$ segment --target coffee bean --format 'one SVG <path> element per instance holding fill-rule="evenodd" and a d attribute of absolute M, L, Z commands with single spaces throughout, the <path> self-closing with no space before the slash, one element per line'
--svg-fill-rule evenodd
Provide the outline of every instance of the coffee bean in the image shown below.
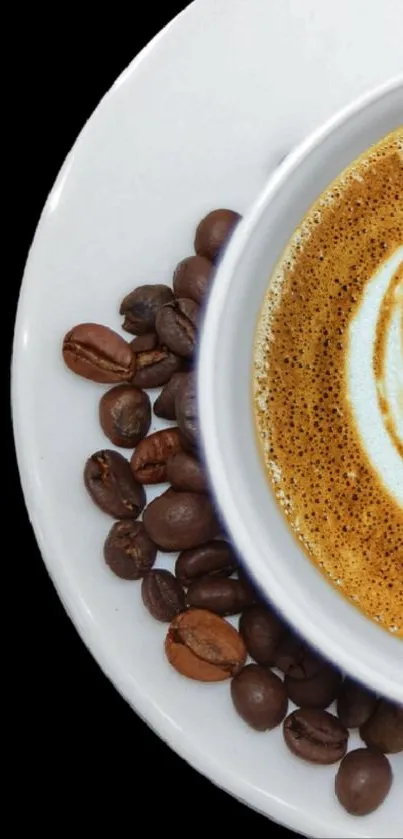
<path fill-rule="evenodd" d="M 366 748 L 359 748 L 348 753 L 343 759 L 339 767 L 335 781 L 335 793 L 340 803 L 349 814 L 357 816 L 364 816 L 373 812 L 382 804 L 390 790 L 393 779 L 391 767 L 386 757 L 378 751 Z"/>
<path fill-rule="evenodd" d="M 248 651 L 251 657 L 259 664 L 273 665 L 275 652 L 285 631 L 285 626 L 275 612 L 269 608 L 261 605 L 254 605 L 242 614 L 239 625 L 239 631 L 245 642 Z"/>
<path fill-rule="evenodd" d="M 287 712 L 288 700 L 284 685 L 280 678 L 273 673 L 269 669 L 257 664 L 248 664 L 234 678 L 231 683 L 231 697 L 236 710 L 246 723 L 257 731 L 271 730 L 282 722 Z"/>
<path fill-rule="evenodd" d="M 192 446 L 197 446 L 199 437 L 197 402 L 197 388 L 194 376 L 187 376 L 187 378 L 176 394 L 175 405 L 176 419 L 180 430 Z"/>
<path fill-rule="evenodd" d="M 153 349 L 134 352 L 136 366 L 134 375 L 131 382 L 138 387 L 149 389 L 159 387 L 165 385 L 171 378 L 174 374 L 179 372 L 184 367 L 184 360 L 180 358 L 165 347 L 157 345 Z M 135 341 L 137 341 L 143 336 L 140 336 L 132 341 L 132 349 Z"/>
<path fill-rule="evenodd" d="M 139 353 L 148 352 L 155 349 L 158 345 L 158 337 L 156 332 L 150 332 L 143 335 L 139 335 L 134 338 L 130 343 L 132 349 L 135 354 Z"/>
<path fill-rule="evenodd" d="M 208 575 L 212 577 L 228 577 L 237 569 L 237 559 L 230 545 L 226 542 L 217 539 L 193 549 L 184 551 L 178 556 L 175 566 L 175 574 L 182 584 L 187 587 L 195 580 Z"/>
<path fill-rule="evenodd" d="M 189 587 L 187 594 L 187 605 L 190 607 L 203 608 L 222 616 L 238 614 L 253 603 L 253 597 L 250 588 L 245 586 L 240 580 L 216 577 L 205 576 L 193 581 Z"/>
<path fill-rule="evenodd" d="M 378 749 L 384 753 L 395 754 L 403 751 L 403 705 L 399 705 L 385 699 L 381 699 L 372 715 L 360 728 L 360 735 L 363 741 L 369 746 Z"/>
<path fill-rule="evenodd" d="M 144 489 L 134 478 L 128 462 L 122 455 L 112 450 L 102 450 L 95 453 L 87 460 L 84 471 L 84 479 L 85 485 L 93 501 L 101 510 L 115 518 L 120 519 L 137 518 L 144 507 L 146 500 Z"/>
<path fill-rule="evenodd" d="M 173 299 L 173 291 L 167 286 L 162 284 L 148 285 L 148 284 L 139 287 L 127 295 L 123 300 L 120 307 L 120 314 L 124 316 L 123 329 L 133 334 L 142 335 L 154 331 L 157 312 L 164 305 Z"/>
<path fill-rule="evenodd" d="M 99 417 L 101 426 L 106 436 L 117 446 L 134 448 L 148 432 L 151 421 L 151 404 L 147 394 L 133 386 L 122 384 L 114 387 L 103 395 L 99 404 Z"/>
<path fill-rule="evenodd" d="M 143 484 L 156 484 L 167 480 L 167 463 L 170 456 L 181 449 L 180 437 L 176 428 L 166 428 L 152 434 L 140 441 L 132 456 L 130 465 L 134 477 L 137 482 Z"/>
<path fill-rule="evenodd" d="M 166 654 L 169 662 L 180 674 L 196 680 L 209 682 L 222 681 L 236 675 L 245 663 L 246 657 L 246 650 L 243 642 L 238 632 L 222 618 L 205 610 L 192 609 L 182 613 L 173 619 L 166 638 L 165 647 Z"/>
<path fill-rule="evenodd" d="M 308 709 L 297 709 L 286 718 L 283 728 L 284 738 L 288 747 L 296 756 L 313 763 L 326 765 L 338 762 L 346 753 L 348 738 L 348 732 L 336 717 L 324 710 Z"/>
<path fill-rule="evenodd" d="M 202 494 L 190 493 L 178 493 L 170 488 L 162 495 L 152 501 L 146 508 L 143 518 L 146 529 L 151 539 L 165 551 L 179 551 L 196 547 L 216 537 L 219 528 L 215 512 L 209 497 Z"/>
<path fill-rule="evenodd" d="M 175 354 L 186 359 L 192 358 L 197 341 L 198 333 L 199 307 L 194 301 L 188 298 L 179 298 L 161 308 L 158 313 L 156 319 L 156 328 L 161 344 L 166 346 Z"/>
<path fill-rule="evenodd" d="M 198 460 L 182 450 L 171 456 L 168 461 L 167 466 L 167 479 L 175 490 L 179 491 L 204 492 L 208 492 L 208 484 L 205 472 L 202 466 Z"/>
<path fill-rule="evenodd" d="M 129 344 L 117 333 L 103 325 L 91 323 L 83 323 L 76 326 L 65 335 L 63 342 L 63 357 L 66 364 L 73 372 L 83 377 L 98 383 L 114 383 L 130 381 L 134 374 L 135 368 L 135 357 Z"/>
<path fill-rule="evenodd" d="M 126 580 L 138 580 L 153 567 L 157 552 L 157 548 L 148 536 L 141 521 L 124 520 L 114 523 L 104 544 L 104 557 L 107 564 L 116 575 Z"/>
<path fill-rule="evenodd" d="M 195 301 L 200 306 L 206 298 L 211 285 L 214 273 L 214 267 L 211 261 L 202 256 L 197 255 L 186 258 L 179 263 L 175 271 L 173 279 L 173 287 L 174 293 L 177 298 L 189 298 Z"/>
<path fill-rule="evenodd" d="M 373 713 L 377 705 L 377 698 L 372 692 L 362 685 L 349 678 L 345 678 L 337 700 L 337 712 L 340 720 L 345 727 L 350 728 L 358 728 L 366 722 Z"/>
<path fill-rule="evenodd" d="M 285 676 L 285 685 L 289 698 L 298 706 L 304 708 L 325 709 L 334 701 L 340 689 L 342 681 L 342 677 L 340 672 L 330 664 L 322 660 L 318 659 L 318 669 L 316 670 L 308 665 L 307 673 L 313 673 L 305 678 L 301 678 L 300 672 L 301 664 L 295 666 L 290 668 L 288 675 Z M 296 677 L 293 676 L 295 670 L 297 674 Z"/>
<path fill-rule="evenodd" d="M 197 228 L 196 232 L 194 245 L 196 254 L 203 256 L 213 262 L 217 260 L 232 234 L 241 217 L 237 212 L 226 209 L 218 209 L 211 212 L 202 219 Z"/>
<path fill-rule="evenodd" d="M 157 620 L 164 622 L 170 622 L 174 617 L 185 609 L 185 598 L 183 590 L 178 580 L 169 571 L 162 569 L 156 569 L 150 571 L 144 576 L 141 589 L 142 599 L 145 606 L 151 615 Z"/>
<path fill-rule="evenodd" d="M 182 386 L 190 374 L 185 372 L 179 372 L 173 374 L 171 378 L 163 388 L 160 394 L 153 405 L 154 413 L 159 417 L 170 420 L 176 420 L 175 402 L 176 396 L 178 391 Z"/>
<path fill-rule="evenodd" d="M 295 667 L 300 659 L 304 655 L 305 647 L 301 638 L 293 633 L 291 630 L 287 629 L 286 633 L 283 635 L 275 652 L 274 659 L 274 666 L 286 675 L 290 670 L 290 669 Z"/>

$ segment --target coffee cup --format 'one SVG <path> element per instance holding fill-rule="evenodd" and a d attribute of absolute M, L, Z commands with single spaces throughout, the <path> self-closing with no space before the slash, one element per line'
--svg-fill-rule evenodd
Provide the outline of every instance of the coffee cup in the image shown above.
<path fill-rule="evenodd" d="M 312 205 L 342 171 L 374 144 L 403 124 L 403 77 L 398 77 L 364 95 L 338 113 L 309 137 L 282 162 L 238 227 L 219 266 L 206 312 L 199 361 L 199 412 L 206 462 L 222 516 L 245 566 L 262 592 L 279 610 L 293 627 L 324 655 L 353 677 L 388 698 L 403 702 L 403 640 L 371 620 L 336 588 L 305 554 L 282 514 L 268 482 L 257 438 L 253 405 L 253 358 L 256 327 L 269 280 L 287 244 Z M 301 309 L 301 325 L 305 313 Z"/>

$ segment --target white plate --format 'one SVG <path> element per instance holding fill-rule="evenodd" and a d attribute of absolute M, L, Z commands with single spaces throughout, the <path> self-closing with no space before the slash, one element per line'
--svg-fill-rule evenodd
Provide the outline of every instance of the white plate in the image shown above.
<path fill-rule="evenodd" d="M 18 459 L 27 506 L 45 562 L 70 616 L 100 666 L 135 709 L 174 749 L 209 778 L 251 806 L 299 832 L 314 837 L 402 837 L 401 793 L 403 781 L 403 756 L 392 759 L 396 782 L 387 803 L 372 816 L 357 821 L 345 814 L 333 797 L 334 768 L 309 767 L 291 756 L 282 743 L 281 729 L 271 734 L 255 734 L 237 718 L 231 706 L 228 684 L 213 686 L 187 682 L 170 669 L 163 656 L 164 627 L 153 621 L 141 607 L 139 586 L 115 579 L 102 562 L 102 544 L 111 522 L 89 502 L 82 484 L 82 467 L 87 455 L 106 444 L 97 421 L 98 398 L 104 389 L 72 376 L 61 361 L 60 344 L 64 332 L 77 321 L 94 320 L 119 328 L 118 303 L 122 295 L 141 282 L 168 281 L 177 260 L 191 252 L 194 227 L 201 215 L 215 206 L 229 206 L 244 211 L 281 157 L 313 127 L 363 90 L 402 71 L 403 6 L 400 0 L 338 0 L 337 4 L 313 0 L 198 0 L 160 34 L 120 77 L 87 124 L 64 165 L 43 212 L 26 269 L 16 325 L 13 372 L 13 408 Z"/>

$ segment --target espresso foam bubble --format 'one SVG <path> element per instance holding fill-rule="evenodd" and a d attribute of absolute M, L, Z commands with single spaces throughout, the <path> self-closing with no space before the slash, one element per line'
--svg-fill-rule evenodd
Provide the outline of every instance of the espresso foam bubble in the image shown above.
<path fill-rule="evenodd" d="M 402 283 L 403 241 L 403 125 L 354 163 L 329 188 L 313 206 L 291 240 L 272 277 L 257 328 L 254 363 L 255 409 L 257 429 L 270 482 L 286 517 L 309 557 L 370 617 L 403 638 L 403 300 Z"/>

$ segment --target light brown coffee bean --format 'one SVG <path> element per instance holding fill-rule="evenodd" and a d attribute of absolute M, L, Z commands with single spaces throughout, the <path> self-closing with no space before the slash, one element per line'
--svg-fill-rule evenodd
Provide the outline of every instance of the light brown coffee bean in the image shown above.
<path fill-rule="evenodd" d="M 214 266 L 209 260 L 202 256 L 195 255 L 184 259 L 178 265 L 175 271 L 173 279 L 173 289 L 176 298 L 189 298 L 195 301 L 199 306 L 203 303 L 209 291 L 214 275 Z"/>
<path fill-rule="evenodd" d="M 198 336 L 199 307 L 194 301 L 188 298 L 179 298 L 161 308 L 157 314 L 156 321 L 156 328 L 161 344 L 167 347 L 175 354 L 186 359 L 191 359 L 194 353 Z"/>
<path fill-rule="evenodd" d="M 185 596 L 182 587 L 177 579 L 168 570 L 162 569 L 153 569 L 143 577 L 141 589 L 142 599 L 145 606 L 151 615 L 157 620 L 163 622 L 170 622 L 174 617 L 185 609 Z"/>
<path fill-rule="evenodd" d="M 222 681 L 236 675 L 243 666 L 246 659 L 246 648 L 238 632 L 222 618 L 205 610 L 191 609 L 179 615 L 172 621 L 166 638 L 165 647 L 166 654 L 169 662 L 179 673 L 192 679 L 209 682 Z"/>
<path fill-rule="evenodd" d="M 297 756 L 307 761 L 318 764 L 326 765 L 338 762 L 345 754 L 349 737 L 348 732 L 336 717 L 324 710 L 308 709 L 298 709 L 289 715 L 284 722 L 283 730 L 285 742 L 290 750 Z"/>
<path fill-rule="evenodd" d="M 213 262 L 218 259 L 229 240 L 236 226 L 242 217 L 237 212 L 226 209 L 218 209 L 210 212 L 202 219 L 197 228 L 196 232 L 194 245 L 196 254 L 203 256 Z"/>
<path fill-rule="evenodd" d="M 175 566 L 175 574 L 182 584 L 187 587 L 195 580 L 208 575 L 212 577 L 230 577 L 238 567 L 238 561 L 231 547 L 227 542 L 217 539 L 208 542 L 196 548 L 184 551 L 178 556 Z"/>
<path fill-rule="evenodd" d="M 226 616 L 238 614 L 253 603 L 253 595 L 251 589 L 243 584 L 243 582 L 237 579 L 213 577 L 207 575 L 193 581 L 189 586 L 186 599 L 187 605 L 190 607 L 203 608 L 222 616 Z"/>
<path fill-rule="evenodd" d="M 152 434 L 140 441 L 132 456 L 130 464 L 133 475 L 137 482 L 143 484 L 156 484 L 167 480 L 167 462 L 171 455 L 181 449 L 181 444 L 178 429 L 174 428 L 166 428 Z"/>
<path fill-rule="evenodd" d="M 196 547 L 214 538 L 219 533 L 219 524 L 210 498 L 206 495 L 186 492 L 180 493 L 170 489 L 162 495 L 152 501 L 147 507 L 143 516 L 144 523 L 151 539 L 163 549 L 167 551 L 179 551 Z"/>
<path fill-rule="evenodd" d="M 161 284 L 146 284 L 137 288 L 126 296 L 123 300 L 120 307 L 120 314 L 124 316 L 123 329 L 133 334 L 142 335 L 154 331 L 156 315 L 159 309 L 165 304 L 169 302 L 173 299 L 173 292 L 168 286 Z"/>
<path fill-rule="evenodd" d="M 99 417 L 101 426 L 105 434 L 115 446 L 134 448 L 148 432 L 151 421 L 151 405 L 148 395 L 141 390 L 130 385 L 120 384 L 103 394 L 99 404 Z"/>
<path fill-rule="evenodd" d="M 63 340 L 63 357 L 66 364 L 74 373 L 95 382 L 110 384 L 131 381 L 135 371 L 135 357 L 129 344 L 117 333 L 103 325 L 91 323 L 82 323 L 67 332 Z"/>
<path fill-rule="evenodd" d="M 200 462 L 194 457 L 182 450 L 171 456 L 168 461 L 167 466 L 167 478 L 174 490 L 206 493 L 208 490 L 208 483 L 206 474 Z"/>

